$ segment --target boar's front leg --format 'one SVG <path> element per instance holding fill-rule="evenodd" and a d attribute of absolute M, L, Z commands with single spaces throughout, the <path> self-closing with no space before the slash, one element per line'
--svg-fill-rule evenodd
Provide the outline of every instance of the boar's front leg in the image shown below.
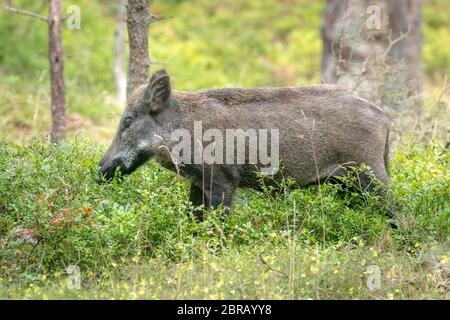
<path fill-rule="evenodd" d="M 192 212 L 195 217 L 201 221 L 203 220 L 203 210 L 199 208 L 197 208 L 205 203 L 202 189 L 198 187 L 193 183 L 191 183 L 190 190 L 189 200 L 193 205 L 195 207 Z"/>
<path fill-rule="evenodd" d="M 227 184 L 227 183 L 219 185 L 217 184 L 210 185 L 203 190 L 202 188 L 194 183 L 191 183 L 189 199 L 196 208 L 192 212 L 198 220 L 203 221 L 205 212 L 205 209 L 217 209 L 221 204 L 223 209 L 223 213 L 228 214 L 230 210 L 232 202 L 232 198 L 235 188 L 232 184 Z M 203 209 L 197 207 L 202 206 L 200 205 L 204 205 Z"/>

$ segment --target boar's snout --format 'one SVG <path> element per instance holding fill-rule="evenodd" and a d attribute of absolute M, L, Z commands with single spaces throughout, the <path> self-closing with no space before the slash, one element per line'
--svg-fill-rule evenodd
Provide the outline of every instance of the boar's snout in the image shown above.
<path fill-rule="evenodd" d="M 125 167 L 123 161 L 119 158 L 111 159 L 107 153 L 100 161 L 98 165 L 98 171 L 99 173 L 98 182 L 106 182 L 110 180 L 114 177 L 117 168 L 120 168 L 121 173 L 125 173 Z"/>

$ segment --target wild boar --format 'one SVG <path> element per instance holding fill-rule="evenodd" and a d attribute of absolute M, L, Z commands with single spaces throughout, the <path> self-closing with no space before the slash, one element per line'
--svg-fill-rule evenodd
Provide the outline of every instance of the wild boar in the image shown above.
<path fill-rule="evenodd" d="M 282 175 L 294 179 L 300 187 L 323 182 L 346 174 L 345 166 L 357 166 L 363 163 L 370 167 L 383 187 L 388 183 L 388 142 L 390 119 L 382 108 L 354 95 L 345 89 L 334 85 L 323 85 L 292 87 L 241 89 L 237 88 L 216 89 L 200 92 L 186 92 L 172 91 L 169 75 L 163 69 L 153 75 L 148 83 L 136 89 L 129 100 L 111 145 L 99 164 L 101 174 L 107 180 L 113 177 L 118 167 L 123 175 L 131 173 L 150 158 L 155 158 L 161 165 L 177 172 L 191 181 L 190 200 L 195 207 L 204 204 L 206 208 L 231 207 L 233 194 L 237 187 L 245 187 L 260 190 L 260 175 L 256 172 L 268 166 L 267 160 L 264 164 L 260 153 L 250 161 L 252 156 L 249 151 L 257 143 L 248 135 L 249 130 L 272 130 L 270 151 L 277 156 L 274 173 L 280 161 L 283 165 Z M 241 156 L 241 162 L 232 163 L 225 161 L 222 154 L 218 154 L 216 162 L 195 161 L 196 149 L 205 148 L 204 142 L 194 141 L 199 122 L 201 126 L 200 138 L 209 130 L 225 136 L 229 129 L 235 129 L 244 134 L 244 150 L 239 150 L 237 140 L 231 143 L 231 149 L 225 159 Z M 181 130 L 190 134 L 189 146 L 193 146 L 193 152 L 183 150 L 179 156 L 185 161 L 178 161 L 171 150 L 175 149 L 180 141 L 174 140 L 173 134 Z M 372 189 L 375 183 L 369 174 L 360 176 L 362 187 Z M 269 140 L 258 141 L 257 149 Z M 274 179 L 281 177 L 278 171 Z M 378 188 L 381 196 L 384 188 Z M 202 212 L 196 212 L 201 219 Z"/>

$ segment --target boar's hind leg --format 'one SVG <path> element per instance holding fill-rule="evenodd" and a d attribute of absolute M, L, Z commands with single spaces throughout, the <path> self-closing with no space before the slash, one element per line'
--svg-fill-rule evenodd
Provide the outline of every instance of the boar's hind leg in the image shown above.
<path fill-rule="evenodd" d="M 383 169 L 378 171 L 377 167 L 369 166 L 372 170 L 375 177 L 380 181 L 380 185 L 374 180 L 372 175 L 366 172 L 360 172 L 358 176 L 359 186 L 349 187 L 362 191 L 367 191 L 371 192 L 375 191 L 375 187 L 379 186 L 378 192 L 381 198 L 384 199 L 384 188 L 388 181 L 387 172 Z M 333 165 L 321 171 L 320 176 L 320 183 L 328 182 L 335 183 L 342 183 L 342 178 L 347 176 L 352 172 L 343 166 L 337 165 Z"/>
<path fill-rule="evenodd" d="M 388 181 L 388 175 L 386 170 L 384 166 L 379 167 L 373 166 L 372 168 L 374 175 L 378 180 L 378 184 L 374 180 L 372 176 L 363 172 L 359 175 L 359 179 L 361 186 L 363 190 L 367 190 L 371 192 L 376 191 L 380 199 L 385 203 L 386 211 L 386 215 L 391 219 L 395 218 L 394 217 L 392 209 L 390 206 L 386 197 L 386 188 Z M 399 227 L 390 219 L 390 226 L 395 229 Z"/>
<path fill-rule="evenodd" d="M 378 181 L 378 185 L 374 180 L 372 175 L 364 172 L 360 173 L 359 176 L 360 190 L 366 190 L 370 192 L 376 191 L 379 197 L 386 205 L 386 213 L 389 218 L 394 218 L 393 212 L 388 203 L 386 197 L 386 186 L 388 182 L 388 175 L 384 165 L 379 166 L 370 166 L 374 174 Z M 337 166 L 331 166 L 322 172 L 320 181 L 323 182 L 328 181 L 334 183 L 339 183 L 340 179 L 348 174 L 348 171 L 344 168 L 340 166 L 336 165 Z M 390 222 L 391 227 L 397 228 L 397 225 L 391 221 Z"/>

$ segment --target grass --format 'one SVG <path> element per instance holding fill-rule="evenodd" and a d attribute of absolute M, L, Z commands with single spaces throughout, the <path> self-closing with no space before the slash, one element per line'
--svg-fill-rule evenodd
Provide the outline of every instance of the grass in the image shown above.
<path fill-rule="evenodd" d="M 206 245 L 198 258 L 177 263 L 168 262 L 162 259 L 135 258 L 120 267 L 114 267 L 114 273 L 106 273 L 101 277 L 88 272 L 82 272 L 83 287 L 77 290 L 67 288 L 67 275 L 56 273 L 52 277 L 40 276 L 38 284 L 32 283 L 27 287 L 13 287 L 3 284 L 2 298 L 52 299 L 240 299 L 417 299 L 448 299 L 448 270 L 443 263 L 432 271 L 424 271 L 419 259 L 411 255 L 406 255 L 400 258 L 397 254 L 386 252 L 381 253 L 356 244 L 343 246 L 337 245 L 325 248 L 300 245 L 296 246 L 297 255 L 291 260 L 291 247 L 273 249 L 263 252 L 250 248 L 242 250 L 232 250 L 220 256 L 208 254 Z M 371 291 L 367 289 L 367 268 L 371 265 L 377 265 L 381 270 L 381 289 Z"/>
<path fill-rule="evenodd" d="M 278 196 L 241 189 L 237 195 L 232 216 L 222 221 L 218 212 L 211 212 L 203 223 L 196 222 L 189 214 L 188 183 L 153 163 L 122 179 L 117 177 L 111 184 L 101 185 L 95 182 L 96 163 L 104 149 L 87 140 L 77 139 L 55 147 L 37 140 L 25 146 L 6 143 L 0 144 L 0 298 L 243 298 L 247 299 L 368 298 L 448 298 L 448 248 L 444 246 L 450 233 L 450 216 L 449 151 L 439 146 L 424 148 L 412 143 L 397 152 L 392 162 L 390 196 L 395 207 L 398 230 L 392 230 L 387 223 L 383 207 L 372 194 L 347 193 L 343 197 L 339 186 L 323 185 L 319 193 L 318 188 L 290 189 L 287 180 Z M 82 274 L 82 289 L 72 290 L 67 287 L 66 267 L 77 264 Z M 368 265 L 377 265 L 381 271 L 381 288 L 372 292 L 366 287 Z"/>

